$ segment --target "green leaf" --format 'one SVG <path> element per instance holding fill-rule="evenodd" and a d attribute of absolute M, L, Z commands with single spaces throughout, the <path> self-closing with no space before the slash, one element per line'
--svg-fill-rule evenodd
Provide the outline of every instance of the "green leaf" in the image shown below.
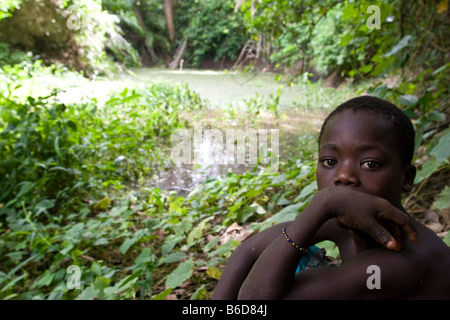
<path fill-rule="evenodd" d="M 100 200 L 93 206 L 94 210 L 98 211 L 103 210 L 105 210 L 109 205 L 111 201 L 112 200 L 108 197 L 104 197 L 104 198 Z"/>
<path fill-rule="evenodd" d="M 205 285 L 202 285 L 196 290 L 190 298 L 190 300 L 200 300 L 205 299 L 206 295 L 206 292 Z"/>
<path fill-rule="evenodd" d="M 351 34 L 347 34 L 343 36 L 342 37 L 340 42 L 340 46 L 345 46 L 355 37 Z"/>
<path fill-rule="evenodd" d="M 121 156 L 116 157 L 114 160 L 115 163 L 118 163 L 123 161 L 127 159 L 126 158 L 124 155 L 119 155 Z"/>
<path fill-rule="evenodd" d="M 324 248 L 326 251 L 326 255 L 329 256 L 337 258 L 339 255 L 339 249 L 335 243 L 331 241 L 327 240 L 325 240 L 315 245 L 318 246 L 320 248 Z"/>
<path fill-rule="evenodd" d="M 97 297 L 100 291 L 99 289 L 94 288 L 93 284 L 85 289 L 77 296 L 75 300 L 92 300 L 96 297 Z"/>
<path fill-rule="evenodd" d="M 360 47 L 369 42 L 369 38 L 366 36 L 362 36 L 364 37 L 356 37 L 351 40 L 349 44 L 350 45 L 357 45 L 355 46 Z"/>
<path fill-rule="evenodd" d="M 299 210 L 303 208 L 307 203 L 307 201 L 303 201 L 305 202 L 301 202 L 294 204 L 290 205 L 284 208 L 280 211 L 265 221 L 272 223 L 280 223 L 288 221 L 294 220 L 297 215 L 299 214 Z"/>
<path fill-rule="evenodd" d="M 180 213 L 183 212 L 182 207 L 184 204 L 184 199 L 183 197 L 179 197 L 169 203 L 169 212 L 176 212 Z"/>
<path fill-rule="evenodd" d="M 363 66 L 358 70 L 364 73 L 368 73 L 368 72 L 372 71 L 373 67 L 373 65 L 371 64 Z"/>
<path fill-rule="evenodd" d="M 210 241 L 202 248 L 204 253 L 208 252 L 220 242 L 220 236 L 216 236 Z"/>
<path fill-rule="evenodd" d="M 132 286 L 137 280 L 140 274 L 138 271 L 137 273 L 133 273 L 133 274 L 128 276 L 120 281 L 112 288 L 111 287 L 112 292 L 116 292 L 120 290 L 124 290 Z"/>
<path fill-rule="evenodd" d="M 112 280 L 104 277 L 96 277 L 94 283 L 95 290 L 96 289 L 100 291 L 99 292 L 103 291 L 106 287 L 107 288 L 111 281 Z"/>
<path fill-rule="evenodd" d="M 44 255 L 41 253 L 40 255 L 39 253 L 32 256 L 21 263 L 8 273 L 5 277 L 1 278 L 0 279 L 0 285 L 6 280 L 7 280 L 11 279 L 12 275 L 14 275 L 15 272 L 20 269 L 29 262 L 36 258 L 37 256 Z"/>
<path fill-rule="evenodd" d="M 161 262 L 164 263 L 172 263 L 181 261 L 185 259 L 186 258 L 186 254 L 182 252 L 174 252 L 172 253 L 171 253 L 167 256 L 166 257 L 161 259 Z"/>
<path fill-rule="evenodd" d="M 206 270 L 206 274 L 210 277 L 214 279 L 219 280 L 221 276 L 222 272 L 215 267 L 210 267 Z"/>
<path fill-rule="evenodd" d="M 403 104 L 409 107 L 413 106 L 417 103 L 419 99 L 414 95 L 403 95 L 398 97 L 398 103 Z"/>
<path fill-rule="evenodd" d="M 172 292 L 172 288 L 170 288 L 165 290 L 164 290 L 158 294 L 154 296 L 153 296 L 151 300 L 164 300 L 166 296 L 167 296 Z"/>
<path fill-rule="evenodd" d="M 387 85 L 379 85 L 381 86 L 377 86 L 374 88 L 369 88 L 369 91 L 368 91 L 370 94 L 380 98 L 384 98 L 389 89 L 388 89 Z"/>
<path fill-rule="evenodd" d="M 55 200 L 46 200 L 48 199 L 40 201 L 35 207 L 36 213 L 37 216 L 51 208 L 54 207 L 55 203 Z"/>
<path fill-rule="evenodd" d="M 256 213 L 261 214 L 265 214 L 266 212 L 266 210 L 260 205 L 256 202 L 255 202 L 250 205 L 251 208 L 255 209 Z"/>
<path fill-rule="evenodd" d="M 450 130 L 448 130 L 448 131 L 445 135 L 440 138 L 438 143 L 429 153 L 435 156 L 437 161 L 440 162 L 444 161 L 450 157 Z"/>
<path fill-rule="evenodd" d="M 450 66 L 450 63 L 448 63 L 444 65 L 433 71 L 431 75 L 434 76 L 438 75 L 440 73 L 444 70 L 449 66 Z"/>
<path fill-rule="evenodd" d="M 194 264 L 192 260 L 191 259 L 189 260 L 184 262 L 179 265 L 173 272 L 169 274 L 166 281 L 166 285 L 170 288 L 175 288 L 179 286 L 188 279 L 192 276 Z"/>
<path fill-rule="evenodd" d="M 385 59 L 378 63 L 377 64 L 376 68 L 369 74 L 372 76 L 377 76 L 379 75 L 388 69 L 394 61 L 395 59 L 395 57 L 387 57 L 389 58 Z"/>
<path fill-rule="evenodd" d="M 353 19 L 359 16 L 359 12 L 355 7 L 354 5 L 350 4 L 345 7 L 342 18 L 345 22 L 345 20 Z"/>
<path fill-rule="evenodd" d="M 55 275 L 48 270 L 46 270 L 33 284 L 31 287 L 32 289 L 36 288 L 45 287 L 49 285 L 50 285 L 53 280 L 54 276 Z"/>
<path fill-rule="evenodd" d="M 125 254 L 128 250 L 137 240 L 137 239 L 133 237 L 134 238 L 130 238 L 126 239 L 125 240 L 120 247 L 120 250 L 122 254 Z"/>
<path fill-rule="evenodd" d="M 203 220 L 188 234 L 187 241 L 187 245 L 188 247 L 192 246 L 193 243 L 195 239 L 198 239 L 202 237 L 202 233 L 203 229 L 204 228 L 206 223 L 212 219 L 214 218 L 212 217 L 208 217 Z"/>
<path fill-rule="evenodd" d="M 135 260 L 135 262 L 137 265 L 151 262 L 154 260 L 154 255 L 152 255 L 151 250 L 150 248 L 144 248 L 140 254 Z"/>
<path fill-rule="evenodd" d="M 229 256 L 234 249 L 241 243 L 233 238 L 231 238 L 231 239 L 214 251 L 208 254 L 208 257 L 211 257 L 216 255 L 219 256 L 225 256 L 225 257 Z"/>
<path fill-rule="evenodd" d="M 283 196 L 281 198 L 277 200 L 276 204 L 279 206 L 283 206 L 292 204 L 292 202 L 287 199 Z"/>
<path fill-rule="evenodd" d="M 396 55 L 396 54 L 409 44 L 409 42 L 412 36 L 410 35 L 406 35 L 387 53 L 382 57 L 388 57 Z"/>
<path fill-rule="evenodd" d="M 422 128 L 417 128 L 415 131 L 415 143 L 414 150 L 417 150 L 420 146 L 422 142 L 424 137 L 423 138 L 423 133 L 424 133 Z"/>
<path fill-rule="evenodd" d="M 138 230 L 132 238 L 126 238 L 120 247 L 120 250 L 122 254 L 125 254 L 133 244 L 134 244 L 145 234 L 146 230 L 147 229 L 140 229 L 142 230 Z"/>
<path fill-rule="evenodd" d="M 11 281 L 7 284 L 4 286 L 0 292 L 6 292 L 9 288 L 13 288 L 16 283 L 20 281 L 28 275 L 25 273 L 23 273 L 23 274 L 15 278 L 11 279 Z"/>
<path fill-rule="evenodd" d="M 423 164 L 421 168 L 418 172 L 415 178 L 414 182 L 415 184 L 419 183 L 430 176 L 434 171 L 440 167 L 442 163 L 437 161 L 435 158 L 431 158 Z"/>
<path fill-rule="evenodd" d="M 443 240 L 445 244 L 446 242 L 447 246 L 450 246 L 450 232 L 448 232 L 446 236 L 445 236 Z"/>
<path fill-rule="evenodd" d="M 304 187 L 298 196 L 294 199 L 294 203 L 295 203 L 304 198 L 310 195 L 315 191 L 317 190 L 317 183 L 315 180 L 308 185 Z"/>
<path fill-rule="evenodd" d="M 425 91 L 425 92 L 420 98 L 418 102 L 419 103 L 425 108 L 429 106 L 430 102 L 434 99 L 432 93 L 428 90 Z"/>
<path fill-rule="evenodd" d="M 442 210 L 450 208 L 450 187 L 447 186 L 440 194 L 438 198 L 434 203 L 433 206 L 438 209 L 441 210 Z"/>
<path fill-rule="evenodd" d="M 427 115 L 427 119 L 433 121 L 440 122 L 444 121 L 446 117 L 444 113 L 437 111 L 433 111 Z"/>
<path fill-rule="evenodd" d="M 67 123 L 68 127 L 75 131 L 77 131 L 77 127 L 76 123 L 71 120 L 70 119 Z"/>
<path fill-rule="evenodd" d="M 54 148 L 57 154 L 61 161 L 63 158 L 63 156 L 61 151 L 59 147 L 59 136 L 57 137 L 56 138 L 54 142 Z"/>
<path fill-rule="evenodd" d="M 162 255 L 166 255 L 171 251 L 172 251 L 175 246 L 179 243 L 185 239 L 186 238 L 182 235 L 172 235 L 174 234 L 170 235 L 164 240 L 164 243 L 162 247 L 161 246 L 161 251 Z"/>

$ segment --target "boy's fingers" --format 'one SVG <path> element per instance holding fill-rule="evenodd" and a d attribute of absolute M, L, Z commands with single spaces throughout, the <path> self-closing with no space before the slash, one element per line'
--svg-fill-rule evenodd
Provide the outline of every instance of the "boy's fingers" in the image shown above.
<path fill-rule="evenodd" d="M 403 227 L 403 228 L 407 234 L 409 239 L 414 242 L 418 242 L 418 234 L 416 230 L 412 225 L 413 224 L 408 224 Z"/>
<path fill-rule="evenodd" d="M 413 225 L 410 216 L 400 210 L 396 209 L 392 211 L 392 215 L 390 215 L 389 219 L 400 227 L 407 233 L 408 237 L 411 241 L 416 242 L 418 241 L 418 235 L 417 231 Z"/>
<path fill-rule="evenodd" d="M 395 250 L 397 246 L 397 243 L 393 236 L 390 234 L 388 230 L 383 227 L 377 222 L 375 222 L 375 223 L 371 225 L 371 229 L 370 230 L 366 230 L 366 232 L 370 234 L 375 240 L 388 249 Z"/>
<path fill-rule="evenodd" d="M 395 251 L 399 251 L 402 249 L 404 241 L 403 242 L 402 230 L 401 228 L 395 225 L 391 226 L 390 226 L 389 230 L 396 242 L 396 246 L 394 248 Z"/>
<path fill-rule="evenodd" d="M 397 251 L 401 250 L 403 241 L 400 231 L 401 230 L 394 227 L 393 234 L 392 234 L 377 221 L 375 220 L 373 224 L 371 225 L 370 230 L 366 230 L 375 240 L 388 249 Z M 407 233 L 409 239 L 414 242 L 418 242 L 418 235 L 415 227 L 411 224 L 409 216 L 408 216 L 402 212 L 407 218 L 403 217 L 399 220 L 391 219 L 392 222 Z"/>

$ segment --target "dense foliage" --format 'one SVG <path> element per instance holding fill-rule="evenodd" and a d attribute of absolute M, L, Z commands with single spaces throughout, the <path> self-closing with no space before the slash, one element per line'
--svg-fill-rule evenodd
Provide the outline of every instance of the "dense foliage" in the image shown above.
<path fill-rule="evenodd" d="M 205 298 L 211 294 L 212 284 L 219 276 L 226 259 L 239 242 L 232 239 L 222 243 L 220 236 L 232 222 L 247 223 L 260 220 L 257 229 L 293 216 L 314 189 L 314 166 L 311 161 L 293 160 L 286 163 L 279 175 L 261 175 L 259 169 L 240 175 L 230 174 L 222 179 L 208 181 L 186 197 L 151 186 L 152 174 L 166 166 L 170 135 L 175 129 L 183 126 L 182 112 L 202 111 L 206 103 L 187 88 L 161 83 L 122 91 L 112 96 L 101 106 L 94 99 L 85 103 L 68 105 L 58 101 L 57 91 L 45 97 L 15 97 L 12 83 L 2 94 L 0 113 L 1 205 L 0 209 L 1 297 L 5 299 L 22 299 L 149 298 L 162 299 L 183 284 L 189 287 L 174 293 L 183 298 Z M 71 264 L 80 268 L 81 286 L 77 291 L 67 285 L 70 274 L 67 269 Z M 261 225 L 264 218 L 292 203 L 297 203 L 291 207 Z M 12 68 L 6 76 L 21 81 L 25 75 L 17 75 L 18 69 Z M 299 193 L 304 185 L 311 185 L 306 192 Z M 42 67 L 34 72 L 46 72 Z"/>
<path fill-rule="evenodd" d="M 222 59 L 235 60 L 246 40 L 246 31 L 243 22 L 243 16 L 234 12 L 235 1 L 231 0 L 216 0 L 212 1 L 182 1 L 175 9 L 181 13 L 178 24 L 184 38 L 188 38 L 188 48 L 184 56 L 187 63 L 197 67 L 201 66 L 202 62 L 207 59 L 211 59 L 215 61 Z"/>

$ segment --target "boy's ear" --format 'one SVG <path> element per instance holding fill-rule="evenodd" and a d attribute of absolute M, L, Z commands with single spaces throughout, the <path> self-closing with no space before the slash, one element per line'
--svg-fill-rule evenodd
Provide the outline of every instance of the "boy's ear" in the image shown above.
<path fill-rule="evenodd" d="M 409 165 L 404 168 L 403 184 L 403 188 L 401 189 L 405 192 L 409 192 L 411 191 L 413 187 L 414 181 L 416 174 L 416 167 L 413 165 Z"/>

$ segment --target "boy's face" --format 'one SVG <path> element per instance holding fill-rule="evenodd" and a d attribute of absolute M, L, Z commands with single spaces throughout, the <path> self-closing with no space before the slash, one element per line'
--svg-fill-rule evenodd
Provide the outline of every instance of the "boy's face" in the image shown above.
<path fill-rule="evenodd" d="M 413 166 L 402 166 L 400 149 L 392 136 L 393 132 L 391 125 L 382 116 L 370 111 L 357 111 L 347 110 L 333 116 L 327 123 L 322 136 L 319 147 L 319 156 L 316 177 L 319 190 L 326 187 L 335 186 L 342 186 L 352 188 L 356 190 L 383 198 L 391 202 L 394 206 L 401 207 L 401 191 L 410 191 L 414 180 L 415 170 Z"/>

